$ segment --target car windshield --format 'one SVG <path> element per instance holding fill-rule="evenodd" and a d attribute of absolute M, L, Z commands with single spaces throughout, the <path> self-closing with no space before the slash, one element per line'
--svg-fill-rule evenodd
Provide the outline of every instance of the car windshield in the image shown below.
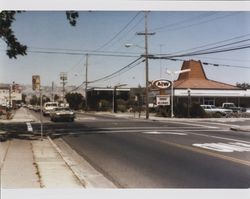
<path fill-rule="evenodd" d="M 54 107 L 58 105 L 55 103 L 52 104 L 47 104 L 46 107 L 49 107 L 54 106 Z"/>

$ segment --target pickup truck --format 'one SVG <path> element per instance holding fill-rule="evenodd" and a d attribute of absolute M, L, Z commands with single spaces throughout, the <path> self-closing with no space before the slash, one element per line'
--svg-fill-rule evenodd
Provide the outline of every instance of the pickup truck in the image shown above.
<path fill-rule="evenodd" d="M 234 112 L 230 109 L 219 108 L 213 105 L 199 105 L 206 111 L 204 112 L 211 113 L 217 113 L 223 116 L 227 115 L 229 113 Z"/>
<path fill-rule="evenodd" d="M 223 103 L 222 106 L 223 109 L 230 109 L 234 112 L 246 112 L 246 109 L 241 107 L 237 107 L 234 103 Z"/>

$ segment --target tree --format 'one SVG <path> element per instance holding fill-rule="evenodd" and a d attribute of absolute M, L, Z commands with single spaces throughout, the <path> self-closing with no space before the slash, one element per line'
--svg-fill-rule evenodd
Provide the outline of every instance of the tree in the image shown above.
<path fill-rule="evenodd" d="M 7 45 L 7 49 L 6 53 L 9 58 L 17 58 L 17 55 L 21 55 L 23 56 L 27 54 L 27 46 L 20 43 L 16 37 L 12 29 L 12 24 L 16 19 L 16 14 L 21 13 L 21 11 L 3 11 L 1 12 L 0 13 L 0 37 Z M 67 19 L 72 26 L 75 26 L 77 18 L 79 17 L 78 12 L 72 11 L 67 11 L 66 14 Z"/>
<path fill-rule="evenodd" d="M 237 81 L 236 86 L 241 88 L 244 89 L 250 89 L 250 83 L 245 83 L 247 82 L 242 83 L 238 83 Z"/>
<path fill-rule="evenodd" d="M 67 101 L 68 102 L 71 109 L 77 110 L 81 108 L 83 103 L 83 96 L 79 93 L 67 93 L 65 97 Z"/>
<path fill-rule="evenodd" d="M 22 103 L 26 104 L 26 99 L 27 95 L 26 94 L 22 94 Z"/>
<path fill-rule="evenodd" d="M 51 100 L 58 101 L 60 98 L 60 96 L 56 94 L 54 95 L 54 99 Z"/>
<path fill-rule="evenodd" d="M 0 37 L 7 45 L 7 50 L 6 54 L 7 54 L 9 58 L 16 58 L 17 55 L 26 55 L 27 46 L 23 45 L 19 42 L 15 36 L 13 31 L 11 27 L 12 24 L 15 20 L 15 15 L 18 13 L 20 13 L 20 11 L 4 11 L 0 13 Z"/>
<path fill-rule="evenodd" d="M 37 96 L 35 95 L 34 94 L 30 100 L 30 104 L 32 105 L 36 105 L 39 104 L 39 100 Z"/>

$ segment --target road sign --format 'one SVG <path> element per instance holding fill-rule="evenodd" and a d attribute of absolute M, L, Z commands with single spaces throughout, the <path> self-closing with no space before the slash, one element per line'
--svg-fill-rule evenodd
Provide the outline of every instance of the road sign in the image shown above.
<path fill-rule="evenodd" d="M 40 76 L 38 75 L 33 75 L 32 78 L 32 89 L 35 90 L 39 90 L 40 88 Z"/>
<path fill-rule="evenodd" d="M 157 95 L 156 98 L 156 105 L 159 106 L 166 106 L 170 105 L 170 96 L 168 95 Z"/>

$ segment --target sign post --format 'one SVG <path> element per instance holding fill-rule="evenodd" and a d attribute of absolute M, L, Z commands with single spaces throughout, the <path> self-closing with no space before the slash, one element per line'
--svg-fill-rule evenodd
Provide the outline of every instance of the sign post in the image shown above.
<path fill-rule="evenodd" d="M 42 91 L 40 81 L 40 76 L 38 75 L 33 75 L 32 78 L 32 89 L 35 91 L 39 91 L 40 95 L 40 119 L 41 129 L 40 127 L 41 131 L 41 141 L 43 141 L 43 124 L 42 109 Z"/>

